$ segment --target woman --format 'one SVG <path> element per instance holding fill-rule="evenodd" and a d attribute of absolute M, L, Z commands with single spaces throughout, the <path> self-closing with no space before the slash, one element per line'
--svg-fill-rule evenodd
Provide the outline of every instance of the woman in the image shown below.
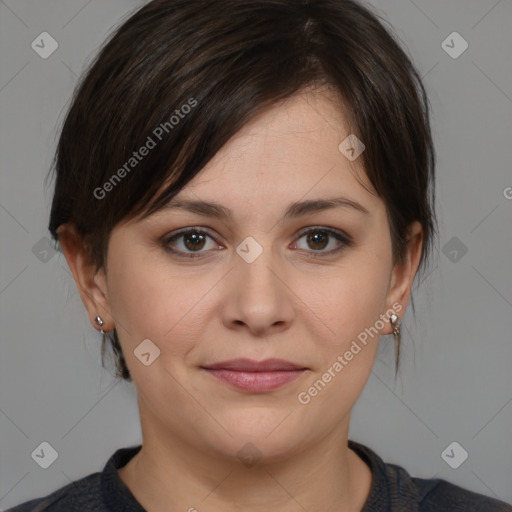
<path fill-rule="evenodd" d="M 350 413 L 371 372 L 381 335 L 394 335 L 398 367 L 401 319 L 408 307 L 413 279 L 426 265 L 436 230 L 434 207 L 434 155 L 426 94 L 415 67 L 371 11 L 354 1 L 235 0 L 223 3 L 205 0 L 153 0 L 118 28 L 81 81 L 63 127 L 56 155 L 56 181 L 49 228 L 63 250 L 91 322 L 111 344 L 117 357 L 118 377 L 135 382 L 143 436 L 143 445 L 118 450 L 103 469 L 41 498 L 17 506 L 15 511 L 232 511 L 511 511 L 511 506 L 439 479 L 415 479 L 403 468 L 385 462 L 372 450 L 348 439 Z"/>

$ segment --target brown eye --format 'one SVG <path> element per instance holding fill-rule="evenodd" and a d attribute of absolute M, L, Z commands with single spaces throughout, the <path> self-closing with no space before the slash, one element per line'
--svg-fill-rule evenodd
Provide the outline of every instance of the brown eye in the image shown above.
<path fill-rule="evenodd" d="M 214 239 L 205 231 L 194 229 L 188 229 L 179 232 L 166 239 L 163 244 L 166 250 L 170 252 L 192 258 L 201 256 L 204 253 L 208 250 L 203 250 L 207 244 L 207 239 Z M 219 247 L 215 244 L 212 244 L 213 247 Z M 178 249 L 172 248 L 178 246 Z"/>
<path fill-rule="evenodd" d="M 337 253 L 350 246 L 352 242 L 349 236 L 343 233 L 331 229 L 321 228 L 311 228 L 300 235 L 299 240 L 305 238 L 307 247 L 303 248 L 313 257 L 327 257 Z M 163 243 L 165 250 L 174 254 L 188 258 L 197 258 L 208 252 L 207 243 L 208 238 L 214 241 L 212 235 L 205 231 L 193 228 L 180 231 L 167 238 Z M 219 244 L 212 244 L 211 249 L 218 248 Z M 334 246 L 329 250 L 325 250 L 328 246 Z"/>
<path fill-rule="evenodd" d="M 328 245 L 329 239 L 329 235 L 324 231 L 312 231 L 307 234 L 306 239 L 309 245 L 314 249 L 320 249 L 318 250 L 324 249 Z"/>
<path fill-rule="evenodd" d="M 313 228 L 300 234 L 299 240 L 305 238 L 307 246 L 305 250 L 307 250 L 311 253 L 313 257 L 318 257 L 329 256 L 339 252 L 352 244 L 351 239 L 346 235 L 334 230 L 323 228 Z M 323 250 L 330 245 L 335 245 L 331 250 Z"/>
<path fill-rule="evenodd" d="M 193 231 L 195 232 L 190 232 L 182 235 L 184 242 L 185 247 L 190 250 L 199 250 L 204 247 L 205 237 L 202 233 Z"/>

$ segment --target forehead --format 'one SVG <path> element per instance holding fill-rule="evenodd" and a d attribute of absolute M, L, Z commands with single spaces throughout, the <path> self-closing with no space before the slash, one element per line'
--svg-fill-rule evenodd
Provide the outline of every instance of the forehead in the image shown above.
<path fill-rule="evenodd" d="M 317 200 L 334 199 L 347 210 L 363 212 L 379 206 L 380 199 L 376 195 L 361 164 L 362 159 L 349 160 L 339 145 L 350 136 L 350 129 L 343 114 L 343 107 L 329 91 L 314 92 L 306 90 L 274 105 L 254 118 L 226 143 L 198 174 L 165 206 L 155 215 L 166 214 L 172 207 L 175 211 L 187 204 L 189 211 L 229 220 L 234 216 L 262 210 L 271 210 L 273 216 L 291 217 L 323 209 Z"/>
<path fill-rule="evenodd" d="M 222 185 L 226 186 L 246 188 L 249 183 L 257 184 L 257 189 L 251 189 L 255 193 L 266 184 L 274 191 L 284 190 L 301 198 L 313 187 L 324 187 L 328 190 L 336 184 L 353 187 L 361 187 L 361 181 L 368 188 L 373 189 L 361 164 L 362 159 L 349 160 L 339 145 L 350 136 L 350 127 L 345 116 L 343 106 L 329 90 L 315 91 L 307 89 L 277 104 L 254 118 L 226 143 L 187 187 L 198 190 Z"/>

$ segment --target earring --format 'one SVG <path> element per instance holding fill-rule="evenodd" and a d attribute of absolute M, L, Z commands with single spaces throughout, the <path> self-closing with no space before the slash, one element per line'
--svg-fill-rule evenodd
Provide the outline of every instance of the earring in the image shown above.
<path fill-rule="evenodd" d="M 100 327 L 103 326 L 104 323 L 100 316 L 97 316 L 95 319 L 96 322 Z M 104 330 L 102 329 L 100 330 L 101 334 L 105 334 Z"/>
<path fill-rule="evenodd" d="M 397 315 L 393 314 L 390 316 L 390 320 L 393 327 L 393 335 L 398 336 L 400 333 L 400 317 Z"/>

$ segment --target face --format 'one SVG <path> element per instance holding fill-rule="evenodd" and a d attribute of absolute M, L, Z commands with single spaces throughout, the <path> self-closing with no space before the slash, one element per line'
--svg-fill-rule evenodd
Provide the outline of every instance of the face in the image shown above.
<path fill-rule="evenodd" d="M 384 201 L 375 194 L 357 160 L 350 162 L 337 147 L 350 133 L 328 95 L 307 91 L 290 98 L 246 125 L 174 200 L 216 203 L 231 214 L 224 218 L 179 207 L 165 209 L 146 219 L 117 225 L 109 242 L 106 272 L 96 273 L 83 297 L 92 319 L 100 313 L 108 330 L 116 328 L 137 391 L 145 443 L 174 439 L 216 456 L 233 457 L 248 441 L 271 458 L 311 446 L 329 434 L 347 435 L 350 411 L 364 387 L 376 357 L 380 333 L 391 333 L 390 308 L 402 317 L 407 304 L 411 283 L 417 268 L 421 237 L 418 233 L 407 264 L 393 267 L 390 233 Z M 237 372 L 205 370 L 206 366 L 240 357 L 260 361 L 276 357 L 297 365 L 300 371 L 267 374 L 276 387 L 238 371 L 239 386 L 230 381 Z M 285 215 L 292 203 L 343 198 L 334 208 L 307 210 L 297 208 Z"/>

